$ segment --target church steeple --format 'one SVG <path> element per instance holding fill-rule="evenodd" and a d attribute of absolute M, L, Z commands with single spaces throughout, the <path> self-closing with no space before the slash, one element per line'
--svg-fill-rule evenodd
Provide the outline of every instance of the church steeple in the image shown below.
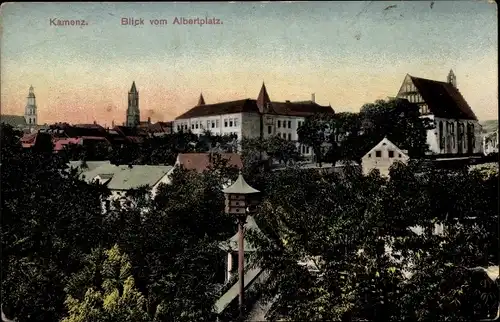
<path fill-rule="evenodd" d="M 25 120 L 28 125 L 36 125 L 37 123 L 37 112 L 36 99 L 33 86 L 31 85 L 29 89 L 29 93 L 27 99 L 27 104 L 25 108 L 25 115 L 24 113 Z"/>
<path fill-rule="evenodd" d="M 450 69 L 450 71 L 447 77 L 447 82 L 451 84 L 456 88 L 457 88 L 457 84 L 456 77 L 453 71 L 453 70 Z"/>
<path fill-rule="evenodd" d="M 199 106 L 201 105 L 205 105 L 205 101 L 203 96 L 201 92 L 200 95 L 199 100 L 197 105 Z"/>
<path fill-rule="evenodd" d="M 126 117 L 126 126 L 130 127 L 134 127 L 138 125 L 139 125 L 140 121 L 139 98 L 139 93 L 136 88 L 135 82 L 134 80 L 131 89 L 128 94 L 128 105 Z"/>
<path fill-rule="evenodd" d="M 271 102 L 265 86 L 265 83 L 263 82 L 262 86 L 257 99 L 257 105 L 261 113 L 267 113 L 269 109 L 270 102 Z"/>

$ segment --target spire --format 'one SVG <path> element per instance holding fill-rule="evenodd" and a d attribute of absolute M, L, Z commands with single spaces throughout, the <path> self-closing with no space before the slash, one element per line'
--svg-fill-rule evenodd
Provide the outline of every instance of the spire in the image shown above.
<path fill-rule="evenodd" d="M 203 96 L 201 92 L 200 95 L 199 100 L 197 105 L 199 106 L 201 105 L 205 105 L 205 101 Z"/>
<path fill-rule="evenodd" d="M 135 86 L 135 82 L 134 80 L 130 91 L 130 92 L 135 93 L 137 92 L 136 85 Z"/>
<path fill-rule="evenodd" d="M 456 77 L 452 69 L 450 69 L 450 71 L 447 77 L 447 82 L 452 85 L 456 88 L 457 87 L 456 78 Z"/>
<path fill-rule="evenodd" d="M 28 98 L 33 98 L 35 97 L 34 93 L 34 89 L 32 85 L 31 84 L 29 90 L 29 94 Z"/>
<path fill-rule="evenodd" d="M 262 86 L 257 99 L 257 105 L 261 113 L 266 113 L 268 109 L 268 104 L 271 102 L 265 86 L 265 83 L 263 82 Z"/>

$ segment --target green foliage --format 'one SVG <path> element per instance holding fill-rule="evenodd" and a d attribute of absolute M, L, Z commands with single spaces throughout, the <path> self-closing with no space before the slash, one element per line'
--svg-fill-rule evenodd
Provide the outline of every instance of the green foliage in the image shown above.
<path fill-rule="evenodd" d="M 105 252 L 105 258 L 102 263 L 89 261 L 86 268 L 82 273 L 82 277 L 76 275 L 68 284 L 78 283 L 90 277 L 90 281 L 97 279 L 102 279 L 102 284 L 95 286 L 90 283 L 82 299 L 73 296 L 70 290 L 65 303 L 68 308 L 69 316 L 63 319 L 61 322 L 107 321 L 128 321 L 132 322 L 149 321 L 148 315 L 146 311 L 146 299 L 135 287 L 134 277 L 131 274 L 131 265 L 127 256 L 121 253 L 117 246 Z M 95 272 L 96 276 L 89 276 L 89 271 L 95 271 L 96 266 L 100 266 L 100 271 Z M 94 256 L 101 257 L 98 251 L 94 251 Z M 81 291 L 81 288 L 75 291 Z"/>
<path fill-rule="evenodd" d="M 284 317 L 290 320 L 446 321 L 468 321 L 495 316 L 498 305 L 498 287 L 484 274 L 471 271 L 472 267 L 485 267 L 498 263 L 498 221 L 496 192 L 498 188 L 498 177 L 487 179 L 475 172 L 438 170 L 423 164 L 411 162 L 408 166 L 397 163 L 391 169 L 391 180 L 387 181 L 374 174 L 365 177 L 354 173 L 342 175 L 324 175 L 292 169 L 275 173 L 267 179 L 264 199 L 256 219 L 268 238 L 254 234 L 250 234 L 252 242 L 259 245 L 257 257 L 260 266 L 273 272 L 265 286 L 266 299 L 274 301 L 268 318 Z M 435 224 L 444 224 L 443 235 L 433 234 Z M 420 234 L 415 234 L 409 227 L 422 227 Z M 309 270 L 300 263 L 308 262 Z"/>

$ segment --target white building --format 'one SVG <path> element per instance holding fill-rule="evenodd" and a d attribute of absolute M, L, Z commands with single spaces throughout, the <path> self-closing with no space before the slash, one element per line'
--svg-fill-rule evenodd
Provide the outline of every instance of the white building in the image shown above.
<path fill-rule="evenodd" d="M 91 170 L 85 171 L 81 173 L 82 178 L 88 182 L 97 182 L 105 185 L 111 190 L 111 195 L 104 205 L 105 209 L 108 209 L 112 202 L 116 200 L 125 200 L 127 192 L 131 190 L 146 186 L 151 189 L 151 197 L 156 196 L 158 188 L 161 184 L 170 184 L 170 176 L 173 171 L 174 167 L 170 166 L 136 165 L 115 165 L 107 163 L 99 166 Z"/>
<path fill-rule="evenodd" d="M 389 175 L 389 170 L 393 163 L 397 161 L 407 164 L 409 157 L 405 151 L 400 149 L 394 144 L 386 138 L 385 138 L 380 142 L 367 153 L 362 157 L 362 170 L 364 175 L 368 174 L 374 169 L 378 169 L 381 176 L 388 177 Z"/>
<path fill-rule="evenodd" d="M 427 142 L 432 154 L 443 155 L 469 155 L 482 153 L 482 147 L 481 126 L 473 111 L 457 88 L 456 77 L 451 69 L 445 82 L 425 79 L 407 75 L 396 97 L 406 99 L 420 107 L 420 115 L 432 119 L 436 129 L 429 130 L 427 134 Z"/>
<path fill-rule="evenodd" d="M 318 113 L 333 114 L 334 111 L 331 106 L 323 106 L 316 103 L 314 93 L 310 101 L 292 102 L 288 101 L 282 102 L 271 101 L 263 83 L 257 99 L 246 99 L 210 104 L 206 104 L 203 96 L 201 94 L 197 105 L 175 119 L 173 127 L 174 131 L 189 131 L 200 136 L 206 129 L 215 135 L 234 134 L 240 141 L 243 137 L 254 138 L 258 137 L 265 138 L 275 135 L 287 140 L 298 141 L 297 129 L 305 121 L 306 117 Z M 300 151 L 303 155 L 312 156 L 312 148 L 299 146 Z"/>

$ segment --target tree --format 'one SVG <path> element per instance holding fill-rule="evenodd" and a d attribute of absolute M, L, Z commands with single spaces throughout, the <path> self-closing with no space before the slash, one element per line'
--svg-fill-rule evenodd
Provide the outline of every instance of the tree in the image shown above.
<path fill-rule="evenodd" d="M 470 268 L 478 266 L 486 267 L 498 262 L 498 240 L 496 200 L 492 197 L 499 185 L 475 172 L 445 171 L 432 168 L 423 168 L 416 162 L 407 166 L 397 163 L 391 168 L 391 180 L 387 181 L 374 174 L 364 177 L 358 174 L 348 173 L 342 176 L 307 173 L 292 169 L 278 173 L 268 179 L 265 197 L 256 219 L 265 223 L 267 239 L 254 234 L 252 243 L 258 244 L 257 263 L 272 274 L 264 287 L 267 298 L 273 301 L 269 318 L 285 316 L 293 320 L 369 320 L 402 321 L 472 320 L 495 315 L 498 305 L 497 286 L 483 275 L 471 272 Z M 444 224 L 444 233 L 438 236 L 434 233 L 436 223 Z M 417 234 L 409 227 L 422 227 Z"/>
<path fill-rule="evenodd" d="M 317 162 L 321 165 L 324 154 L 323 151 L 322 146 L 325 142 L 329 142 L 330 136 L 333 130 L 333 116 L 326 114 L 327 115 L 319 114 L 315 114 L 305 119 L 307 120 L 299 127 L 297 131 L 299 139 L 299 142 L 308 146 L 312 147 Z"/>
<path fill-rule="evenodd" d="M 99 187 L 89 185 L 79 179 L 75 170 L 70 172 L 66 165 L 67 160 L 63 155 L 53 154 L 49 149 L 22 149 L 18 140 L 19 135 L 10 129 L 1 127 L 1 137 L 2 227 L 2 304 L 7 315 L 23 321 L 58 321 L 64 312 L 64 288 L 66 278 L 78 268 L 82 254 L 88 251 L 103 239 L 101 204 L 99 199 L 108 192 Z"/>
<path fill-rule="evenodd" d="M 146 299 L 135 287 L 134 278 L 131 273 L 131 265 L 126 254 L 121 253 L 119 247 L 115 245 L 113 248 L 105 252 L 105 258 L 103 262 L 98 261 L 103 257 L 98 250 L 94 251 L 86 263 L 87 267 L 80 273 L 75 274 L 70 281 L 67 289 L 69 293 L 65 302 L 68 308 L 69 315 L 61 322 L 108 321 L 134 321 L 150 321 L 146 309 Z M 79 293 L 86 289 L 85 293 L 83 297 L 74 294 Z M 94 285 L 94 281 L 102 281 L 102 284 Z"/>
<path fill-rule="evenodd" d="M 378 100 L 374 103 L 366 104 L 361 108 L 360 114 L 363 136 L 366 141 L 369 142 L 369 149 L 386 137 L 398 147 L 408 151 L 410 157 L 422 157 L 428 150 L 428 146 L 426 142 L 427 134 L 427 130 L 434 128 L 431 122 L 428 118 L 421 118 L 419 115 L 419 106 L 402 99 L 391 99 L 386 101 L 382 100 Z M 366 153 L 366 151 L 360 153 Z"/>

